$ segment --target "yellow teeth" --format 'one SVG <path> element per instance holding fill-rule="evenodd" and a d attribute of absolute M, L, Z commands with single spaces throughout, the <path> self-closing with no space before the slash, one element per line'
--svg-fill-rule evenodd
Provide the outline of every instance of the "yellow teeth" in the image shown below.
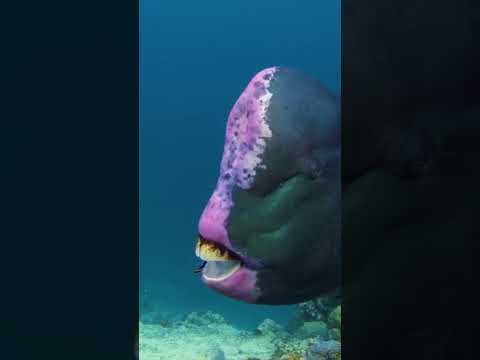
<path fill-rule="evenodd" d="M 228 251 L 228 250 L 220 248 L 219 246 L 212 242 L 199 237 L 196 244 L 196 251 L 195 249 L 196 256 L 200 258 L 205 261 L 223 261 L 236 260 Z"/>

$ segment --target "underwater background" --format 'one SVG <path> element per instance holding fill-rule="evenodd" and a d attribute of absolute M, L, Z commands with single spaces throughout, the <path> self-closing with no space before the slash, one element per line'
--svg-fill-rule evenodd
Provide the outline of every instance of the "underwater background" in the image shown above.
<path fill-rule="evenodd" d="M 336 94 L 340 93 L 340 15 L 340 0 L 295 2 L 291 1 L 174 1 L 140 0 L 140 268 L 140 324 L 168 326 L 192 316 L 202 316 L 207 310 L 214 323 L 217 314 L 231 326 L 239 331 L 258 331 L 258 324 L 267 319 L 286 327 L 299 306 L 273 306 L 245 304 L 223 296 L 207 288 L 193 271 L 200 263 L 194 252 L 199 217 L 217 181 L 227 118 L 233 104 L 255 73 L 269 66 L 286 66 L 304 71 Z M 165 336 L 161 329 L 157 333 L 150 331 L 151 338 Z M 156 359 L 174 358 L 157 352 Z M 190 359 L 186 354 L 181 358 Z"/>

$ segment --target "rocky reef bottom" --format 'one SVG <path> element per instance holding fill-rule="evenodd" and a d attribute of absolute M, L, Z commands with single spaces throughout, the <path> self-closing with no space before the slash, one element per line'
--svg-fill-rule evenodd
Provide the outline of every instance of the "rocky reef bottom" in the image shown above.
<path fill-rule="evenodd" d="M 241 330 L 228 323 L 221 315 L 210 311 L 200 314 L 194 312 L 187 315 L 181 320 L 146 322 L 141 320 L 139 326 L 139 360 L 146 360 L 325 360 L 334 360 L 341 359 L 340 326 L 341 310 L 340 305 L 328 308 L 321 301 L 302 304 L 288 326 L 283 327 L 270 319 L 266 319 L 260 323 L 256 329 L 252 331 Z"/>

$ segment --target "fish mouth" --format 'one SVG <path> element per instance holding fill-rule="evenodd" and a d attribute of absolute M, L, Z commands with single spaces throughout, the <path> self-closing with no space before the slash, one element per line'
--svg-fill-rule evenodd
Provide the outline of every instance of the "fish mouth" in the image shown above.
<path fill-rule="evenodd" d="M 196 256 L 204 261 L 200 267 L 194 270 L 194 272 L 201 272 L 203 277 L 210 282 L 219 282 L 225 280 L 241 269 L 244 265 L 240 255 L 220 244 L 206 239 L 199 235 L 196 245 L 196 251 L 195 249 Z"/>

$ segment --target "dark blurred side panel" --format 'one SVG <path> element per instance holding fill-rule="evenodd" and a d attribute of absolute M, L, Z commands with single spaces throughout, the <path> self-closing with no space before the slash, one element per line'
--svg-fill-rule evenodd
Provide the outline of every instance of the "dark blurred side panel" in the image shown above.
<path fill-rule="evenodd" d="M 479 49 L 478 42 L 479 6 L 468 0 L 450 1 L 411 0 L 397 1 L 365 0 L 361 1 L 342 0 L 342 88 L 343 270 L 344 295 L 342 313 L 342 359 L 472 359 L 471 327 L 468 312 L 472 307 L 471 292 L 475 289 L 472 274 L 472 246 L 478 239 L 478 223 L 476 214 L 480 213 L 479 176 L 480 136 Z"/>
<path fill-rule="evenodd" d="M 1 188 L 0 253 L 0 343 L 2 359 L 86 359 L 101 358 L 132 359 L 138 310 L 138 7 L 137 1 L 27 2 L 10 2 L 2 11 L 2 56 L 1 79 L 3 91 L 0 113 Z"/>

